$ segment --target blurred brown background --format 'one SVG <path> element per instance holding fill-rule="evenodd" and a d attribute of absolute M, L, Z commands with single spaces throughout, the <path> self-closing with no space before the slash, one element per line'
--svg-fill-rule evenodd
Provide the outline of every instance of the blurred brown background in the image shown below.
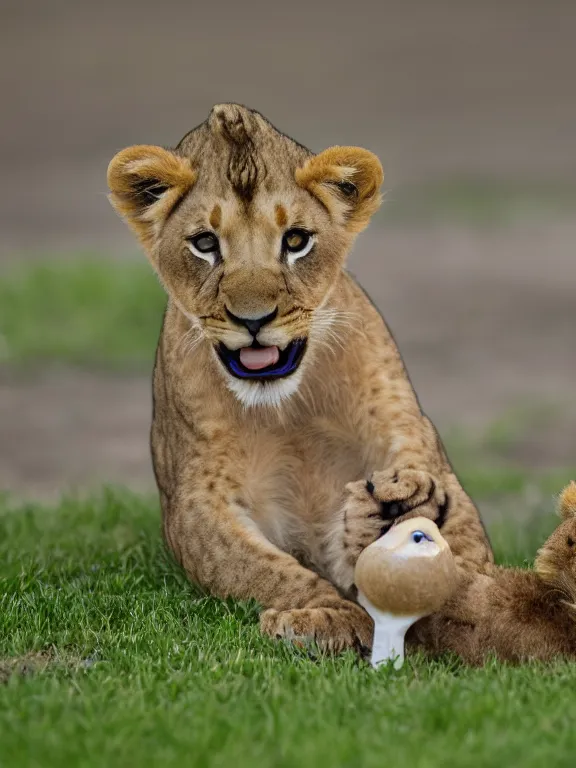
<path fill-rule="evenodd" d="M 472 431 L 520 407 L 550 408 L 550 417 L 528 428 L 517 458 L 529 465 L 576 464 L 576 223 L 573 206 L 576 181 L 576 2 L 515 1 L 291 2 L 86 2 L 3 1 L 0 28 L 0 71 L 2 115 L 0 122 L 0 277 L 26 261 L 81 257 L 87 250 L 115 260 L 135 258 L 135 245 L 106 202 L 105 166 L 116 150 L 133 143 L 174 144 L 219 101 L 239 101 L 260 110 L 280 129 L 316 151 L 334 143 L 366 145 L 381 157 L 386 171 L 387 204 L 356 246 L 349 265 L 377 302 L 394 331 L 423 405 L 444 433 L 456 424 Z M 51 495 L 67 487 L 85 487 L 112 480 L 141 488 L 151 487 L 147 440 L 150 406 L 149 375 L 49 365 L 22 372 L 7 364 L 0 367 L 0 486 L 27 495 Z"/>

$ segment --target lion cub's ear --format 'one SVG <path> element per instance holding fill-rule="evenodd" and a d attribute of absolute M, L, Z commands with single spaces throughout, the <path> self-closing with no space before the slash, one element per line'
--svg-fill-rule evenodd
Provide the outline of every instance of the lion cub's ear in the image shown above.
<path fill-rule="evenodd" d="M 576 517 L 576 482 L 572 481 L 562 492 L 560 495 L 558 507 L 559 513 L 562 518 L 566 520 Z"/>
<path fill-rule="evenodd" d="M 334 146 L 309 159 L 303 167 L 297 169 L 295 176 L 297 183 L 316 196 L 329 211 L 333 217 L 339 219 L 350 232 L 357 233 L 366 227 L 372 215 L 380 205 L 381 200 L 380 189 L 384 176 L 380 160 L 372 153 L 359 147 L 344 147 Z"/>
<path fill-rule="evenodd" d="M 116 211 L 123 217 L 145 245 L 149 245 L 153 242 L 166 218 L 177 203 L 194 184 L 195 174 L 188 160 L 158 146 L 139 145 L 122 150 L 110 162 L 107 176 L 110 193 L 109 198 Z"/>

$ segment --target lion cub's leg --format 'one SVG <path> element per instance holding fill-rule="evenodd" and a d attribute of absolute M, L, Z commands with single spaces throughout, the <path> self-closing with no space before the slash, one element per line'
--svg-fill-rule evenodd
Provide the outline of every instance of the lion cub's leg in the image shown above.
<path fill-rule="evenodd" d="M 349 647 L 369 647 L 372 640 L 372 621 L 360 606 L 344 598 L 332 584 L 301 565 L 297 560 L 268 541 L 249 517 L 249 511 L 236 502 L 229 503 L 213 498 L 211 505 L 198 504 L 193 495 L 187 498 L 180 494 L 182 501 L 177 506 L 165 509 L 165 530 L 167 541 L 193 581 L 217 596 L 257 600 L 265 609 L 261 616 L 261 630 L 272 637 L 315 642 L 323 649 L 337 651 Z"/>
<path fill-rule="evenodd" d="M 425 515 L 437 522 L 452 549 L 458 564 L 466 570 L 480 570 L 493 559 L 490 545 L 477 509 L 460 484 L 449 462 L 439 436 L 432 422 L 420 410 L 407 409 L 407 413 L 391 421 L 391 449 L 383 471 L 374 473 L 371 479 L 375 500 L 383 503 L 396 502 L 398 516 Z"/>
<path fill-rule="evenodd" d="M 435 521 L 450 545 L 457 563 L 463 572 L 483 572 L 493 561 L 492 551 L 477 509 L 460 484 L 449 463 L 435 428 L 424 415 L 412 413 L 408 420 L 408 434 L 401 439 L 403 422 L 395 425 L 397 430 L 391 440 L 393 449 L 388 454 L 386 464 L 390 468 L 372 473 L 368 479 L 346 484 L 340 506 L 329 519 L 326 531 L 325 558 L 321 565 L 336 585 L 348 594 L 353 587 L 354 568 L 360 552 L 387 531 L 395 522 L 417 515 L 423 515 Z"/>
<path fill-rule="evenodd" d="M 387 523 L 405 516 L 425 515 L 438 523 L 463 569 L 479 570 L 492 560 L 491 550 L 477 510 L 460 485 L 446 456 L 443 445 L 433 424 L 422 412 L 395 346 L 390 338 L 377 369 L 367 377 L 372 387 L 362 402 L 362 409 L 368 409 L 370 418 L 364 420 L 360 437 L 370 470 L 364 483 L 360 482 L 347 487 L 343 505 L 344 514 L 339 513 L 341 541 L 340 565 L 347 560 L 345 568 L 333 564 L 332 572 L 345 570 L 348 582 L 352 562 L 357 556 L 358 547 L 362 547 L 379 535 L 377 516 L 380 512 Z M 346 527 L 350 528 L 350 535 L 346 535 Z"/>

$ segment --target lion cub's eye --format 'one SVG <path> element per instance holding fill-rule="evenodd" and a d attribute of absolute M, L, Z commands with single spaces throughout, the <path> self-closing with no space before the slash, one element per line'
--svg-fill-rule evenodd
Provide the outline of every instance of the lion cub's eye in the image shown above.
<path fill-rule="evenodd" d="M 291 264 L 298 259 L 308 254 L 311 250 L 315 242 L 315 238 L 313 234 L 305 230 L 297 228 L 294 228 L 287 231 L 283 236 L 282 247 L 283 253 L 287 255 L 288 261 Z"/>
<path fill-rule="evenodd" d="M 212 232 L 204 231 L 188 238 L 186 238 L 189 249 L 195 255 L 213 265 L 220 251 L 218 238 Z"/>

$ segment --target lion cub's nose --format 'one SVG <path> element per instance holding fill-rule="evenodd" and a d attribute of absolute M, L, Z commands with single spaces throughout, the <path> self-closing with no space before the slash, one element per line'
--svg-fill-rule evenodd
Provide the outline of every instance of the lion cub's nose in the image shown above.
<path fill-rule="evenodd" d="M 278 308 L 276 308 L 269 314 L 256 318 L 239 317 L 235 315 L 227 308 L 226 309 L 227 315 L 233 322 L 245 326 L 252 336 L 256 336 L 263 326 L 274 320 L 278 312 Z"/>

